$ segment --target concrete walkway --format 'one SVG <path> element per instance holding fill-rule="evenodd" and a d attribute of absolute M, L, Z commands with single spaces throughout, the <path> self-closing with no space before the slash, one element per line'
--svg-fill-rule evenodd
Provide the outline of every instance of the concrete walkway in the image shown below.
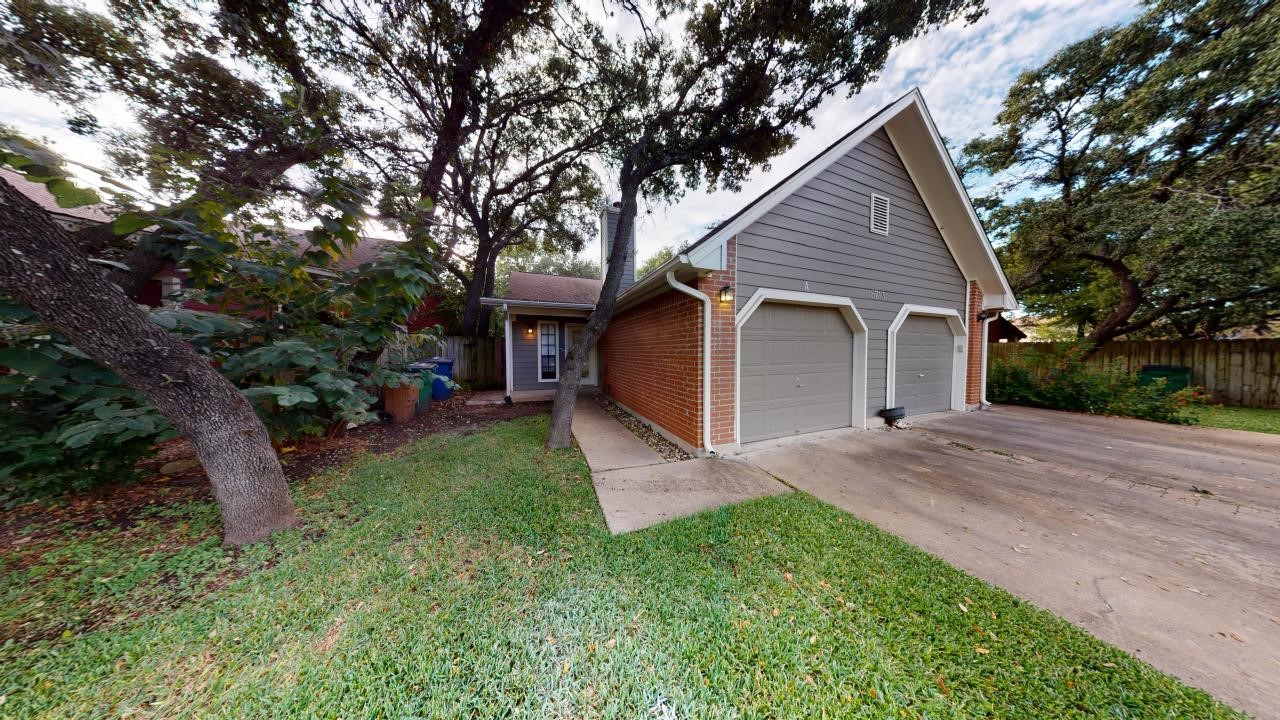
<path fill-rule="evenodd" d="M 609 531 L 618 534 L 643 529 L 665 521 L 756 498 L 781 494 L 789 491 L 787 487 L 756 467 L 739 461 L 720 459 L 694 459 L 676 462 L 667 461 L 597 404 L 593 398 L 583 397 L 576 403 L 572 425 L 573 433 L 591 469 L 594 485 Z"/>
<path fill-rule="evenodd" d="M 667 461 L 642 440 L 619 423 L 592 397 L 583 395 L 575 402 L 572 431 L 593 473 L 619 469 L 661 464 Z"/>

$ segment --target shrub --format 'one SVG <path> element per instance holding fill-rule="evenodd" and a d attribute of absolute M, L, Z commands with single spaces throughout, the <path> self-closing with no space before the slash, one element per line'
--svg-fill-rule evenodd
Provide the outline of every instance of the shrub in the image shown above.
<path fill-rule="evenodd" d="M 1208 404 L 1201 388 L 1188 388 L 1176 391 L 1169 391 L 1163 378 L 1149 384 L 1140 384 L 1137 375 L 1110 368 L 1099 368 L 1088 365 L 1085 360 L 1087 345 L 1075 343 L 1059 343 L 1046 350 L 1037 348 L 1016 359 L 993 361 L 988 378 L 988 397 L 995 402 L 1106 415 L 1126 416 L 1162 422 L 1183 424 L 1196 422 L 1198 409 Z"/>
<path fill-rule="evenodd" d="M 138 394 L 124 385 L 115 374 L 87 358 L 55 336 L 20 337 L 0 349 L 0 365 L 9 369 L 0 373 L 0 439 L 0 505 L 6 506 L 36 497 L 137 479 L 135 466 L 155 442 L 174 436 L 168 422 Z M 13 306 L 0 307 L 0 316 L 14 311 Z"/>

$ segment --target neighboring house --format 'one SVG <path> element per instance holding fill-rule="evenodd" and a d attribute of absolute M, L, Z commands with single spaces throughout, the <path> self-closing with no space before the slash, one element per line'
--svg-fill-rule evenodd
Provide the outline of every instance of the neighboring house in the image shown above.
<path fill-rule="evenodd" d="M 983 400 L 987 322 L 1016 301 L 918 90 L 889 105 L 649 275 L 635 282 L 633 257 L 628 259 L 614 316 L 583 378 L 684 448 L 702 454 L 732 450 L 746 443 L 829 429 L 878 425 L 880 410 L 903 405 L 909 415 L 976 408 Z M 594 306 L 601 282 L 518 274 L 504 298 L 485 298 L 484 303 L 506 307 L 507 391 L 512 400 L 548 398 L 556 387 L 565 350 Z M 602 259 L 607 259 L 618 214 L 614 207 L 602 211 Z"/>
<path fill-rule="evenodd" d="M 1002 316 L 996 316 L 987 323 L 987 342 L 1018 342 L 1027 338 L 1026 334 L 1016 325 Z"/>
<path fill-rule="evenodd" d="M 67 231 L 73 232 L 92 225 L 110 222 L 113 216 L 109 205 L 97 204 L 74 207 L 63 207 L 59 205 L 56 198 L 44 184 L 28 180 L 25 175 L 6 167 L 0 167 L 0 179 L 6 182 L 28 198 L 34 201 L 60 226 Z"/>
<path fill-rule="evenodd" d="M 59 206 L 55 197 L 43 184 L 30 181 L 22 174 L 7 168 L 0 168 L 0 178 L 37 203 L 64 229 L 72 232 L 91 226 L 110 222 L 121 209 L 103 204 L 66 208 Z M 312 267 L 307 270 L 314 275 L 332 277 L 337 273 L 349 271 L 374 260 L 387 249 L 396 245 L 394 240 L 368 238 L 350 248 L 324 268 Z M 167 297 L 181 291 L 183 272 L 170 266 L 155 275 L 133 299 L 139 303 L 154 307 L 162 305 Z M 415 331 L 446 322 L 440 308 L 441 298 L 429 295 L 407 325 L 409 331 Z M 188 309 L 203 311 L 236 313 L 244 310 L 245 304 L 235 303 L 213 305 L 187 300 L 181 304 Z M 294 231 L 289 238 L 294 241 L 297 253 L 301 254 L 311 249 L 305 231 Z"/>

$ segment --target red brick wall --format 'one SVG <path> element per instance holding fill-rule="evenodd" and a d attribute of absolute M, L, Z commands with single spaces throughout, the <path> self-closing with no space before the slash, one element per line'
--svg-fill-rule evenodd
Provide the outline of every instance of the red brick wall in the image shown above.
<path fill-rule="evenodd" d="M 614 317 L 598 346 L 601 354 L 603 390 L 610 396 L 697 449 L 702 447 L 702 302 L 672 289 Z M 736 238 L 727 242 L 727 269 L 698 278 L 690 285 L 712 299 L 712 445 L 730 444 L 734 441 L 736 352 L 735 302 L 720 302 L 720 291 L 725 285 L 736 286 Z"/>
<path fill-rule="evenodd" d="M 702 303 L 673 289 L 614 316 L 598 345 L 602 367 L 601 386 L 606 394 L 654 422 L 694 447 L 700 447 L 701 412 L 701 325 Z"/>
<path fill-rule="evenodd" d="M 736 302 L 720 302 L 720 291 L 726 285 L 733 286 L 736 294 L 736 236 L 726 241 L 726 269 L 698 278 L 695 288 L 712 298 L 712 389 L 711 393 L 712 415 L 711 437 L 713 446 L 733 443 L 735 437 L 736 363 Z"/>
<path fill-rule="evenodd" d="M 965 401 L 969 406 L 981 402 L 982 366 L 982 356 L 985 338 L 981 322 L 977 319 L 982 310 L 983 294 L 976 282 L 970 282 L 967 327 L 967 341 L 968 345 Z"/>

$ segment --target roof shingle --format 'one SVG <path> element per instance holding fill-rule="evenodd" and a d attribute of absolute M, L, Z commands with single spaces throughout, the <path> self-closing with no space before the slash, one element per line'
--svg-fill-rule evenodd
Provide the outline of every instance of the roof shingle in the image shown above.
<path fill-rule="evenodd" d="M 599 279 L 595 279 L 512 271 L 508 283 L 508 288 L 503 298 L 509 300 L 522 300 L 534 302 L 550 302 L 594 305 L 598 300 L 603 282 Z"/>

